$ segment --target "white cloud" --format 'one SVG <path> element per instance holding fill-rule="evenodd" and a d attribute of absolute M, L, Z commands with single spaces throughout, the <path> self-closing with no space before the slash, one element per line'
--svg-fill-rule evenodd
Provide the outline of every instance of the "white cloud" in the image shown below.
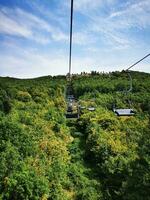
<path fill-rule="evenodd" d="M 42 51 L 38 49 L 28 48 L 24 48 L 24 49 L 20 46 L 12 41 L 13 42 L 7 42 L 7 41 L 2 44 L 6 47 L 5 48 L 11 50 L 5 54 L 5 52 L 1 52 L 0 57 L 1 63 L 0 72 L 0 76 L 11 76 L 21 78 L 29 78 L 47 75 L 57 75 L 62 74 L 66 75 L 68 71 L 68 55 L 64 54 L 64 52 L 60 50 L 57 50 L 57 52 L 50 50 L 46 52 L 42 52 Z M 73 69 L 72 73 L 79 73 L 82 71 L 92 71 L 91 66 L 94 65 L 94 61 L 92 57 L 91 58 L 89 57 L 73 56 L 72 65 Z"/>
<path fill-rule="evenodd" d="M 68 36 L 58 27 L 53 26 L 43 19 L 36 16 L 19 8 L 9 9 L 11 8 L 2 7 L 0 11 L 0 33 L 5 33 L 5 34 L 18 36 L 35 41 L 42 44 L 46 44 L 50 42 L 51 41 L 63 41 L 63 42 L 68 40 Z"/>
<path fill-rule="evenodd" d="M 124 29 L 124 23 L 126 22 L 121 23 L 121 20 L 118 24 L 109 17 L 110 16 L 105 14 L 105 15 L 101 14 L 102 10 L 103 10 L 104 6 L 111 6 L 117 2 L 119 0 L 108 0 L 104 1 L 100 0 L 92 0 L 94 1 L 88 0 L 79 0 L 75 1 L 75 13 L 78 12 L 83 15 L 86 20 L 87 21 L 81 21 L 80 26 L 80 32 L 77 31 L 76 23 L 77 24 L 79 24 L 76 20 L 75 16 L 74 19 L 74 26 L 75 24 L 74 31 L 74 36 L 73 36 L 75 45 L 76 44 L 85 45 L 90 45 L 93 49 L 95 45 L 99 43 L 101 46 L 101 41 L 103 42 L 103 46 L 107 46 L 110 48 L 114 48 L 114 46 L 118 49 L 123 48 L 127 49 L 126 48 L 130 47 L 133 42 L 133 40 L 128 38 L 128 36 L 121 31 Z"/>
<path fill-rule="evenodd" d="M 95 12 L 95 11 L 100 9 L 105 6 L 109 6 L 107 7 L 111 6 L 117 2 L 119 0 L 78 0 L 74 1 L 74 6 L 75 10 L 80 12 L 84 14 L 85 12 L 85 14 L 91 12 Z"/>
<path fill-rule="evenodd" d="M 126 6 L 126 7 L 121 10 L 117 11 L 111 13 L 110 17 L 111 19 L 116 21 L 118 25 L 123 24 L 124 26 L 124 28 L 130 28 L 135 27 L 140 29 L 143 28 L 147 28 L 145 27 L 150 26 L 150 22 L 149 17 L 150 19 L 150 1 L 148 0 L 143 0 L 141 1 L 136 1 L 136 2 L 131 4 L 131 3 Z"/>
<path fill-rule="evenodd" d="M 102 41 L 106 46 L 110 48 L 123 49 L 128 49 L 134 46 L 136 46 L 137 42 L 137 36 L 134 37 L 134 32 L 132 35 L 132 28 L 136 28 L 138 30 L 145 29 L 150 27 L 150 0 L 144 0 L 140 1 L 138 0 L 128 1 L 127 3 L 116 0 L 109 0 L 105 1 L 97 0 L 92 1 L 90 0 L 80 0 L 82 1 L 77 0 L 75 4 L 76 8 L 76 12 L 80 12 L 86 19 L 86 21 L 82 28 L 82 32 L 93 33 L 87 35 L 86 40 L 89 41 L 93 38 L 97 41 Z M 108 9 L 107 13 L 103 14 L 103 9 L 107 4 Z M 82 42 L 82 37 L 77 37 L 79 38 L 78 42 L 85 44 L 84 39 Z M 116 6 L 117 2 L 121 7 Z M 91 43 L 91 47 L 94 44 Z"/>
<path fill-rule="evenodd" d="M 65 4 L 66 2 L 67 1 L 57 0 L 57 10 L 55 7 L 55 9 L 50 11 L 50 9 L 49 9 L 51 4 L 50 0 L 47 5 L 41 3 L 41 0 L 37 0 L 35 1 L 28 1 L 27 3 L 28 5 L 33 11 L 38 12 L 39 12 L 42 16 L 44 12 L 44 17 L 49 21 L 53 21 L 55 23 L 59 24 L 60 27 L 66 28 L 66 26 L 69 27 L 67 26 L 69 22 L 70 9 L 69 11 L 68 6 L 67 9 Z"/>
<path fill-rule="evenodd" d="M 46 75 L 50 75 L 67 74 L 68 70 L 68 55 L 61 50 L 54 51 L 50 49 L 44 52 L 42 50 L 28 47 L 24 48 L 20 46 L 12 41 L 7 41 L 2 44 L 10 51 L 5 54 L 5 52 L 1 52 L 0 57 L 1 62 L 0 71 L 0 76 L 11 76 L 21 78 L 29 78 L 42 76 Z M 121 53 L 117 53 L 115 57 L 111 52 L 102 52 L 104 51 L 99 52 L 94 50 L 93 54 L 91 53 L 86 56 L 81 56 L 73 55 L 72 64 L 72 73 L 79 73 L 83 71 L 89 72 L 92 70 L 105 71 L 105 72 L 117 70 L 121 70 L 132 64 L 133 60 L 131 58 L 132 57 L 139 59 L 141 55 L 135 56 L 136 55 L 131 53 L 130 61 L 129 59 L 129 54 L 121 57 Z M 143 64 L 139 65 L 133 69 L 142 71 L 149 72 L 148 58 Z"/>
<path fill-rule="evenodd" d="M 67 60 L 65 56 L 65 55 L 58 53 L 51 52 L 43 53 L 43 52 L 36 49 L 29 48 L 24 50 L 21 48 L 16 46 L 10 48 L 15 51 L 15 53 L 9 54 L 2 54 L 0 55 L 1 65 L 0 70 L 1 76 L 12 76 L 20 78 L 29 78 L 47 75 L 63 74 L 67 73 Z"/>
<path fill-rule="evenodd" d="M 5 34 L 9 34 L 17 36 L 27 37 L 31 37 L 32 34 L 31 29 L 30 31 L 27 27 L 23 26 L 20 26 L 20 24 L 8 17 L 2 12 L 0 10 L 0 32 Z"/>
<path fill-rule="evenodd" d="M 91 0 L 93 1 L 89 0 L 78 0 L 74 1 L 74 4 L 75 10 L 82 11 L 89 10 L 87 11 L 91 10 L 94 10 L 98 8 L 98 7 L 102 5 L 102 0 Z"/>
<path fill-rule="evenodd" d="M 75 32 L 73 35 L 73 43 L 78 45 L 82 45 L 86 46 L 94 43 L 96 40 L 93 34 L 92 36 L 89 32 L 85 31 L 81 31 L 83 32 Z"/>

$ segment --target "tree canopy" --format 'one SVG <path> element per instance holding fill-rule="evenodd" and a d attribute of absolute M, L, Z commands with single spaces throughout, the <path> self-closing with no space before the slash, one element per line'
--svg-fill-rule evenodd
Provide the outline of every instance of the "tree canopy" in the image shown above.
<path fill-rule="evenodd" d="M 131 72 L 133 79 L 133 89 L 132 93 L 128 94 L 129 82 L 128 77 L 124 72 L 102 73 L 93 72 L 90 74 L 74 75 L 72 79 L 72 90 L 80 105 L 84 107 L 78 120 L 68 120 L 65 118 L 66 106 L 66 96 L 67 82 L 65 76 L 52 77 L 50 76 L 24 80 L 11 78 L 0 78 L 0 161 L 1 165 L 0 170 L 0 199 L 5 200 L 106 200 L 150 200 L 149 188 L 150 188 L 150 111 L 150 75 L 145 73 L 137 72 Z M 130 106 L 136 111 L 136 115 L 131 117 L 117 117 L 112 110 L 114 106 L 117 108 L 126 108 Z M 95 107 L 94 111 L 87 110 L 91 106 Z"/>

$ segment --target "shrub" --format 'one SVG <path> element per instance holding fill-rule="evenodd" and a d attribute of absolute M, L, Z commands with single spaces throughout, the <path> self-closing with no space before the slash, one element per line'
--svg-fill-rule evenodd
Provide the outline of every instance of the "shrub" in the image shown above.
<path fill-rule="evenodd" d="M 17 94 L 17 99 L 20 101 L 27 102 L 31 101 L 32 97 L 31 96 L 28 92 L 23 91 L 19 91 Z"/>

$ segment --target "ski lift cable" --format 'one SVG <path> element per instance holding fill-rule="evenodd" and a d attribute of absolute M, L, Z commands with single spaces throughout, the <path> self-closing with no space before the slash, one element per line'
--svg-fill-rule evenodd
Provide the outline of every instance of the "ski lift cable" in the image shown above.
<path fill-rule="evenodd" d="M 71 82 L 71 75 L 72 61 L 72 34 L 73 30 L 72 32 L 73 28 L 73 0 L 71 0 L 71 8 L 70 23 L 70 42 L 69 57 L 69 79 Z"/>
<path fill-rule="evenodd" d="M 125 71 L 128 71 L 136 65 L 145 59 L 150 56 L 150 54 L 148 54 L 141 59 L 126 69 Z"/>

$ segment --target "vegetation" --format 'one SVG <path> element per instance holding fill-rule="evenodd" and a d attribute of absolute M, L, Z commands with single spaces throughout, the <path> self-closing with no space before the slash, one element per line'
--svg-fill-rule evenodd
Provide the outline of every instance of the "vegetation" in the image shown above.
<path fill-rule="evenodd" d="M 145 73 L 136 72 L 132 72 L 133 82 L 133 90 L 132 94 L 128 94 L 129 82 L 128 77 L 125 73 L 115 72 L 107 74 L 93 72 L 90 74 L 74 75 L 72 82 L 73 92 L 81 105 L 85 107 L 82 111 L 79 120 L 66 120 L 65 115 L 66 107 L 65 96 L 67 85 L 66 79 L 62 76 L 52 77 L 51 76 L 34 79 L 23 80 L 10 78 L 0 78 L 0 161 L 1 165 L 0 170 L 0 199 L 3 200 L 150 200 L 149 190 L 150 186 L 150 102 L 150 75 Z M 132 106 L 136 112 L 136 115 L 132 117 L 118 117 L 111 111 L 114 106 L 120 108 L 125 108 Z M 87 108 L 93 105 L 96 109 L 91 113 Z"/>

